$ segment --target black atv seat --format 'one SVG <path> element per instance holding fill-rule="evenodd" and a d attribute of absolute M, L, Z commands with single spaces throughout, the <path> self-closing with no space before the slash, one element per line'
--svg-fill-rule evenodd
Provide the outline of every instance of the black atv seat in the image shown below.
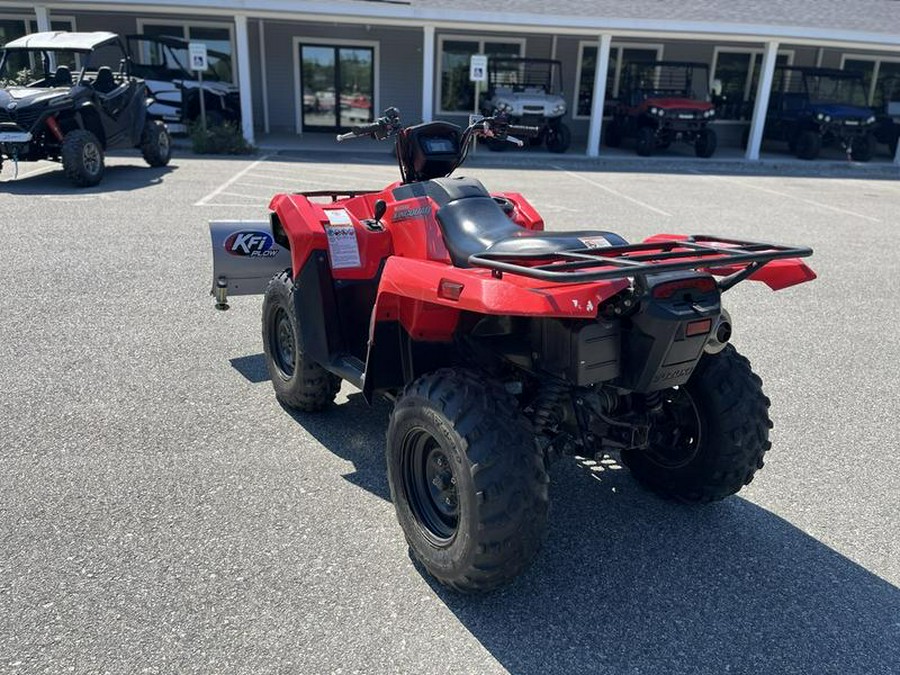
<path fill-rule="evenodd" d="M 477 180 L 464 178 L 452 179 L 444 178 L 417 184 L 421 189 L 412 191 L 432 198 L 440 207 L 436 214 L 451 260 L 456 267 L 470 268 L 469 257 L 473 254 L 487 252 L 504 254 L 521 258 L 541 258 L 563 251 L 626 245 L 626 241 L 617 234 L 604 231 L 579 231 L 551 234 L 546 232 L 527 230 L 513 222 Z M 394 191 L 396 198 L 409 198 L 397 192 L 413 186 L 405 186 Z"/>
<path fill-rule="evenodd" d="M 99 69 L 93 84 L 93 89 L 100 94 L 106 94 L 114 90 L 117 86 L 111 67 L 105 66 L 99 67 Z"/>
<path fill-rule="evenodd" d="M 57 66 L 54 76 L 54 86 L 61 87 L 68 86 L 72 86 L 73 82 L 70 68 L 64 65 Z"/>

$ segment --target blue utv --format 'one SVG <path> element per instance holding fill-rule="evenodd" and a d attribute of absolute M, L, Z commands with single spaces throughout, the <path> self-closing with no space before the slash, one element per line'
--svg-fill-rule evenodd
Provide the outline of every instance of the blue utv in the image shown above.
<path fill-rule="evenodd" d="M 784 66 L 776 69 L 766 120 L 764 138 L 785 142 L 799 159 L 815 160 L 823 147 L 833 146 L 840 147 L 852 160 L 864 162 L 871 160 L 876 148 L 876 141 L 873 134 L 876 121 L 875 111 L 868 106 L 863 76 L 857 72 L 820 68 Z"/>

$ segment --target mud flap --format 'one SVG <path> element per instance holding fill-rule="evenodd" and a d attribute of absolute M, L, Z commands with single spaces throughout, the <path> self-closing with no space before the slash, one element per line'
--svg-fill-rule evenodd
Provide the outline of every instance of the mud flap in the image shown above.
<path fill-rule="evenodd" d="M 292 266 L 290 250 L 275 242 L 270 223 L 264 220 L 244 221 L 209 221 L 213 258 L 213 276 L 211 294 L 216 297 L 217 309 L 227 309 L 227 295 L 263 294 L 270 279 L 276 274 Z"/>

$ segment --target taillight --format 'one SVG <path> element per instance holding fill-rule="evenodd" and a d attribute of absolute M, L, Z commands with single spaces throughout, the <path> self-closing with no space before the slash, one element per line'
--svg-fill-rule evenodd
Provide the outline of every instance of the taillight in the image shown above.
<path fill-rule="evenodd" d="M 447 279 L 440 279 L 438 290 L 438 297 L 454 301 L 458 301 L 461 295 L 464 285 L 461 283 Z"/>
<path fill-rule="evenodd" d="M 704 320 L 693 321 L 687 324 L 685 331 L 685 337 L 693 337 L 699 335 L 704 335 L 709 333 L 712 327 L 712 319 L 702 319 Z"/>
<path fill-rule="evenodd" d="M 716 281 L 710 277 L 694 277 L 662 283 L 653 288 L 652 293 L 653 298 L 658 299 L 668 299 L 680 291 L 690 290 L 702 294 L 713 292 L 717 287 Z"/>

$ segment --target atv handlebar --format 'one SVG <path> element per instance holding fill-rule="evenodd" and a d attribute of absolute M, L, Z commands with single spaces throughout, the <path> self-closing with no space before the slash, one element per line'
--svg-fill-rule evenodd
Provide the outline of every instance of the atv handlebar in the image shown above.
<path fill-rule="evenodd" d="M 382 140 L 395 134 L 401 127 L 401 123 L 398 109 L 394 107 L 390 107 L 384 111 L 384 115 L 378 118 L 372 123 L 355 127 L 348 132 L 336 135 L 336 140 L 340 142 L 364 136 L 370 136 L 378 140 Z"/>

